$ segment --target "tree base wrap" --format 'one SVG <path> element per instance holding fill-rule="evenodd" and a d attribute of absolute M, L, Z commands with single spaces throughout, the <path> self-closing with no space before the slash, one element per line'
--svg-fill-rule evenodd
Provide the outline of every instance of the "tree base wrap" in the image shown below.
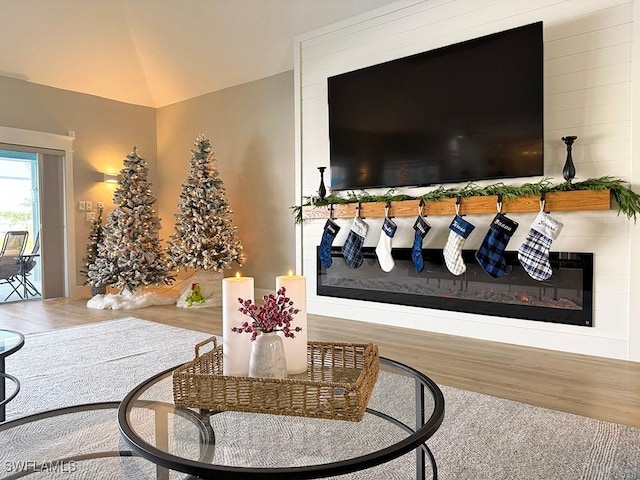
<path fill-rule="evenodd" d="M 122 293 L 116 294 L 108 294 L 104 295 L 100 294 L 94 296 L 87 301 L 87 308 L 96 309 L 101 309 L 124 310 L 145 308 L 149 306 L 160 305 L 171 305 L 176 303 L 176 295 L 164 295 L 153 292 L 140 292 L 132 293 L 125 289 Z"/>

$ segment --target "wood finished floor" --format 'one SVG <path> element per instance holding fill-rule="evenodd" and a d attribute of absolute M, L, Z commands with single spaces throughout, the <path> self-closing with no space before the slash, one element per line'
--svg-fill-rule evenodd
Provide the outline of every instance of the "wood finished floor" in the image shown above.
<path fill-rule="evenodd" d="M 432 333 L 369 324 L 341 319 L 311 315 L 308 322 L 308 338 L 321 341 L 371 341 L 378 344 L 382 356 L 393 358 L 412 366 L 429 376 L 439 384 L 487 394 L 553 409 L 629 425 L 640 429 L 640 363 L 614 360 Z M 133 310 L 95 310 L 86 308 L 86 300 L 56 299 L 54 300 L 18 302 L 0 304 L 0 328 L 14 329 L 27 334 L 95 322 L 132 316 L 161 323 L 214 334 L 221 334 L 221 308 L 189 309 L 172 306 L 156 306 Z M 10 358 L 6 363 L 10 369 Z"/>

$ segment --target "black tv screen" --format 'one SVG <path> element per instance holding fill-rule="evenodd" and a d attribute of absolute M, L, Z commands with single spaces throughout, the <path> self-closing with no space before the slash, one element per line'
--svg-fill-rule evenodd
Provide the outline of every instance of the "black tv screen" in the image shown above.
<path fill-rule="evenodd" d="M 422 186 L 456 182 L 543 175 L 543 48 L 542 21 L 532 24 L 328 78 L 331 187 L 333 191 L 379 187 Z"/>

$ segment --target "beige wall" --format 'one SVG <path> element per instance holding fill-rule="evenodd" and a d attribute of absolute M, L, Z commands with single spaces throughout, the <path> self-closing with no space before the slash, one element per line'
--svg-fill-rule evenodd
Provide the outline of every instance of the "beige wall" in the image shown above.
<path fill-rule="evenodd" d="M 247 258 L 242 274 L 255 277 L 256 288 L 274 289 L 274 277 L 295 268 L 295 229 L 290 207 L 297 203 L 294 198 L 294 155 L 293 72 L 286 73 L 216 92 L 156 110 L 30 83 L 25 81 L 0 76 L 0 126 L 66 135 L 68 131 L 75 131 L 74 151 L 75 237 L 77 270 L 81 269 L 90 225 L 77 207 L 77 200 L 103 201 L 108 212 L 113 208 L 112 197 L 115 186 L 101 182 L 101 171 L 119 172 L 122 161 L 135 144 L 149 164 L 153 193 L 158 199 L 158 211 L 162 224 L 161 237 L 166 240 L 172 232 L 181 186 L 186 177 L 190 152 L 195 138 L 201 131 L 211 139 L 221 177 L 224 182 Z M 76 271 L 76 285 L 82 285 L 84 278 Z"/>
<path fill-rule="evenodd" d="M 254 276 L 256 289 L 271 289 L 275 287 L 275 276 L 287 273 L 289 269 L 295 270 L 295 229 L 290 207 L 294 205 L 294 140 L 293 73 L 292 71 L 216 92 L 158 109 L 157 114 L 157 125 L 159 172 L 159 214 L 163 222 L 163 233 L 165 240 L 172 233 L 174 214 L 178 213 L 178 196 L 186 177 L 191 148 L 196 137 L 201 132 L 211 139 L 215 159 L 234 214 L 233 218 L 246 254 L 246 262 L 241 271 L 244 276 Z M 224 275 L 235 274 L 235 269 Z"/>
<path fill-rule="evenodd" d="M 100 173 L 109 170 L 117 173 L 122 166 L 122 161 L 134 145 L 138 146 L 139 152 L 149 163 L 151 180 L 155 186 L 157 176 L 156 155 L 156 109 L 127 104 L 92 96 L 39 85 L 20 80 L 0 76 L 0 126 L 65 135 L 70 131 L 75 131 L 74 152 L 74 192 L 76 200 L 103 201 L 107 210 L 111 210 L 114 186 L 102 183 Z M 81 269 L 90 225 L 76 207 L 74 220 L 77 270 Z M 79 272 L 70 272 L 70 277 L 75 279 L 78 286 L 85 280 Z"/>

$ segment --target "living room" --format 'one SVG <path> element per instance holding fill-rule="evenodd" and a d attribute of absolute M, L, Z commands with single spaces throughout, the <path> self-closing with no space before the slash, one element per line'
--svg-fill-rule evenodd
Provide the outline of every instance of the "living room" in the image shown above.
<path fill-rule="evenodd" d="M 301 32 L 287 47 L 291 62 L 277 72 L 166 103 L 148 95 L 147 101 L 114 100 L 97 93 L 75 91 L 30 81 L 28 75 L 0 75 L 0 95 L 6 108 L 0 109 L 0 143 L 16 144 L 14 135 L 37 132 L 68 138 L 61 149 L 72 153 L 73 162 L 66 174 L 73 197 L 66 200 L 69 238 L 65 297 L 72 299 L 89 297 L 80 271 L 90 224 L 78 209 L 78 201 L 104 202 L 107 211 L 112 208 L 113 186 L 97 180 L 105 172 L 115 174 L 134 145 L 148 162 L 164 239 L 170 235 L 179 194 L 194 138 L 202 131 L 211 138 L 215 158 L 226 187 L 246 256 L 241 274 L 255 278 L 257 292 L 272 291 L 275 277 L 291 270 L 307 275 L 309 312 L 318 318 L 311 330 L 320 338 L 331 337 L 324 325 L 335 325 L 351 340 L 363 330 L 382 344 L 390 332 L 403 332 L 387 349 L 444 384 L 587 415 L 595 411 L 598 418 L 615 403 L 624 416 L 606 419 L 637 426 L 640 348 L 640 299 L 632 295 L 640 270 L 640 254 L 631 247 L 639 240 L 638 226 L 612 210 L 605 212 L 550 212 L 566 225 L 552 250 L 594 253 L 594 326 L 581 327 L 321 297 L 315 294 L 316 251 L 325 221 L 311 220 L 297 227 L 290 209 L 316 193 L 319 180 L 317 167 L 329 166 L 322 83 L 327 76 L 538 21 L 544 22 L 545 54 L 545 175 L 560 183 L 566 151 L 561 136 L 578 135 L 573 152 L 578 179 L 610 175 L 624 179 L 635 189 L 639 164 L 632 147 L 639 130 L 631 121 L 638 108 L 637 75 L 637 4 L 632 1 L 577 1 L 479 2 L 458 0 L 451 2 L 412 1 L 380 2 L 350 20 Z M 164 306 L 138 312 L 82 311 L 83 304 L 66 299 L 54 304 L 3 305 L 2 326 L 30 333 L 70 324 L 132 316 L 218 334 L 219 316 L 198 312 L 163 313 Z M 557 405 L 550 398 L 558 395 L 558 384 L 572 379 L 571 369 L 582 371 L 585 364 L 597 372 Z M 431 216 L 430 246 L 443 247 L 449 216 Z M 521 244 L 534 215 L 516 214 L 521 228 L 512 245 Z M 120 84 L 127 86 L 129 56 L 121 59 Z M 91 64 L 89 51 L 84 64 L 66 67 L 77 77 Z M 70 307 L 68 318 L 49 319 L 50 312 L 64 309 Z M 608 385 L 606 398 L 592 392 L 600 381 Z M 394 247 L 410 247 L 407 235 L 396 238 Z M 477 225 L 486 226 L 489 216 L 469 216 Z M 371 219 L 372 232 L 380 229 L 381 219 Z M 481 239 L 479 235 L 464 248 L 477 248 Z M 198 30 L 187 24 L 175 26 L 177 31 Z M 547 386 L 530 385 L 537 374 Z M 341 220 L 343 236 L 349 231 L 349 221 Z M 398 231 L 412 231 L 403 218 Z M 402 328 L 409 328 L 414 336 L 408 341 Z M 29 50 L 15 53 L 26 57 L 38 53 Z M 470 348 L 466 362 L 457 357 Z M 55 52 L 43 51 L 49 62 Z M 328 316 L 343 319 L 329 324 Z M 365 245 L 374 246 L 376 234 Z"/>

